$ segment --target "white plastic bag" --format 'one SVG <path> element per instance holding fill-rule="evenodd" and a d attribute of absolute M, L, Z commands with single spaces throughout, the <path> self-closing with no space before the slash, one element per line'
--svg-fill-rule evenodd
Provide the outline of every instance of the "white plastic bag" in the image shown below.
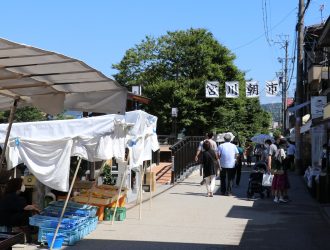
<path fill-rule="evenodd" d="M 269 173 L 264 173 L 266 174 L 263 174 L 262 186 L 271 187 L 272 185 L 272 183 L 274 175 L 273 175 Z"/>

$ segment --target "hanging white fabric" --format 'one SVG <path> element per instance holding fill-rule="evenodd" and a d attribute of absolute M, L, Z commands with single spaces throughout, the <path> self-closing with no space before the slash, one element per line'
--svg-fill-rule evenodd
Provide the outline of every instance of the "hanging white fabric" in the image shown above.
<path fill-rule="evenodd" d="M 157 124 L 157 117 L 142 111 L 138 112 L 126 112 L 125 119 L 128 124 L 132 124 L 132 127 L 129 129 L 127 137 L 127 145 L 130 151 L 130 168 L 136 168 L 142 165 L 143 161 L 151 160 L 152 154 L 151 150 L 155 151 L 159 149 L 159 144 L 157 138 L 156 130 Z"/>
<path fill-rule="evenodd" d="M 142 111 L 127 112 L 125 116 L 119 115 L 109 115 L 73 120 L 65 120 L 21 123 L 13 124 L 11 136 L 7 150 L 7 158 L 8 168 L 14 167 L 21 163 L 25 163 L 29 169 L 41 182 L 50 187 L 62 191 L 67 191 L 68 185 L 67 178 L 70 166 L 70 156 L 78 156 L 92 162 L 114 158 L 124 160 L 125 156 L 125 148 L 129 146 L 131 159 L 130 164 L 132 168 L 140 165 L 146 160 L 151 160 L 152 153 L 151 150 L 155 151 L 159 149 L 156 131 L 157 121 L 157 117 L 151 115 Z M 6 135 L 7 124 L 0 124 L 0 143 L 3 143 Z"/>
<path fill-rule="evenodd" d="M 10 158 L 11 165 L 15 166 L 21 163 L 25 163 L 31 173 L 42 183 L 54 189 L 61 191 L 68 191 L 69 185 L 69 174 L 71 151 L 73 142 L 71 138 L 64 138 L 61 140 L 53 140 L 51 144 L 47 141 L 43 141 L 21 140 L 17 138 L 10 141 L 8 149 Z"/>

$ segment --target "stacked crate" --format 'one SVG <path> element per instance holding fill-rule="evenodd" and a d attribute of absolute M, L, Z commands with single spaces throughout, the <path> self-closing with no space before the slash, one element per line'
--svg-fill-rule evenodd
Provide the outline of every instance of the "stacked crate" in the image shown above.
<path fill-rule="evenodd" d="M 64 214 L 58 233 L 64 235 L 64 240 L 63 244 L 68 245 L 74 245 L 78 241 L 85 237 L 89 233 L 96 229 L 97 224 L 98 220 L 96 216 L 97 207 L 88 205 L 81 204 L 73 202 L 69 202 Z M 58 224 L 60 216 L 62 212 L 64 203 L 63 201 L 57 201 L 49 204 L 40 215 L 35 215 L 30 218 L 30 225 L 39 226 L 38 241 L 42 243 L 47 243 L 47 237 L 46 237 L 48 233 L 54 233 Z"/>

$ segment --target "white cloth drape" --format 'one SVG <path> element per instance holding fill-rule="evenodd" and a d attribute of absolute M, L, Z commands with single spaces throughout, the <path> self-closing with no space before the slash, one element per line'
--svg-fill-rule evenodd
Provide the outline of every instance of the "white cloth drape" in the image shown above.
<path fill-rule="evenodd" d="M 17 140 L 10 142 L 10 145 L 15 144 L 15 146 L 8 147 L 9 151 L 11 165 L 15 166 L 21 163 L 25 163 L 32 174 L 42 183 L 54 189 L 62 191 L 67 191 L 69 187 L 69 173 L 72 142 L 71 138 L 67 138 L 49 143 L 49 141 L 33 141 Z"/>
<path fill-rule="evenodd" d="M 73 120 L 64 120 L 36 122 L 20 123 L 13 124 L 7 149 L 7 158 L 8 168 L 12 168 L 23 162 L 39 181 L 52 188 L 62 191 L 67 191 L 69 186 L 69 182 L 70 156 L 78 156 L 92 162 L 110 159 L 113 157 L 124 160 L 125 154 L 125 148 L 127 147 L 131 150 L 130 159 L 130 167 L 138 167 L 146 160 L 151 160 L 151 150 L 157 151 L 159 148 L 156 132 L 157 117 L 148 114 L 142 111 L 127 112 L 126 115 L 109 115 Z M 0 143 L 4 143 L 6 134 L 7 124 L 0 124 Z"/>

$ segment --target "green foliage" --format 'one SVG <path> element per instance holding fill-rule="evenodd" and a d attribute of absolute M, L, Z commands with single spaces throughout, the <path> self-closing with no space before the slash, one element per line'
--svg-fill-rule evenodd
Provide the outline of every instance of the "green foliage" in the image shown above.
<path fill-rule="evenodd" d="M 14 120 L 14 122 L 22 122 L 39 121 L 46 120 L 46 118 L 45 113 L 41 112 L 41 111 L 34 107 L 26 106 L 27 107 L 18 108 L 15 113 Z M 5 112 L 0 112 L 0 122 L 3 123 L 7 123 L 9 119 L 10 113 L 10 111 L 3 111 Z"/>
<path fill-rule="evenodd" d="M 270 113 L 274 122 L 281 122 L 281 121 L 282 103 L 272 103 L 268 104 L 265 104 L 261 105 L 262 107 L 265 111 Z"/>
<path fill-rule="evenodd" d="M 274 137 L 277 138 L 281 136 L 282 134 L 281 130 L 279 129 L 274 129 L 273 134 Z"/>
<path fill-rule="evenodd" d="M 103 175 L 103 184 L 110 185 L 115 185 L 116 183 L 117 178 L 116 177 L 112 175 L 112 167 L 107 164 L 104 167 L 102 175 Z"/>
<path fill-rule="evenodd" d="M 126 52 L 121 62 L 112 66 L 119 71 L 114 76 L 117 81 L 124 86 L 143 85 L 143 94 L 153 101 L 143 108 L 158 117 L 158 134 L 170 134 L 172 125 L 171 108 L 176 106 L 179 111 L 177 120 L 178 132 L 185 127 L 187 135 L 200 135 L 209 130 L 219 132 L 231 131 L 243 137 L 248 137 L 258 133 L 264 132 L 269 128 L 270 116 L 260 108 L 259 99 L 245 99 L 245 86 L 244 73 L 234 65 L 235 55 L 217 41 L 210 32 L 204 29 L 190 29 L 183 31 L 167 32 L 167 34 L 157 38 L 147 37 L 140 43 Z M 239 80 L 241 97 L 236 99 L 225 98 L 224 81 Z M 205 98 L 205 85 L 205 81 L 220 81 L 220 98 Z"/>
<path fill-rule="evenodd" d="M 36 107 L 26 106 L 27 107 L 18 108 L 15 113 L 14 120 L 14 122 L 23 122 L 42 121 L 47 120 L 47 115 L 43 112 L 42 112 L 38 109 Z M 6 111 L 4 111 L 0 112 L 0 123 L 8 123 L 10 114 L 10 110 Z M 52 119 L 57 120 L 73 119 L 75 118 L 71 115 L 66 115 L 63 113 L 57 115 L 52 117 Z"/>

